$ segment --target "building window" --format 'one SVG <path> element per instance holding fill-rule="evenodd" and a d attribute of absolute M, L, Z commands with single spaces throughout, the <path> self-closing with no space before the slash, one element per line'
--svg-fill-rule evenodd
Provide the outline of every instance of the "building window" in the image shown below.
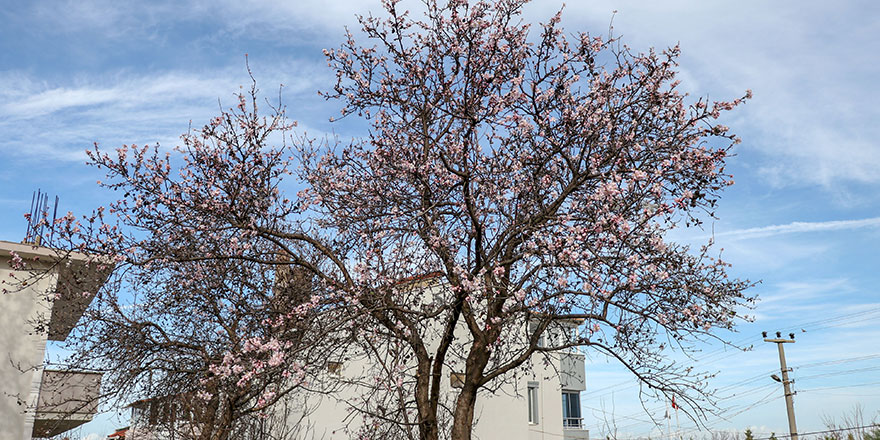
<path fill-rule="evenodd" d="M 538 325 L 534 323 L 531 323 L 528 327 L 529 334 L 527 335 L 530 339 L 532 335 L 538 331 Z M 544 333 L 541 333 L 538 338 L 537 344 L 537 347 L 545 347 L 546 343 L 545 340 Z"/>
<path fill-rule="evenodd" d="M 582 424 L 580 401 L 580 393 L 576 391 L 562 391 L 563 424 L 564 428 L 581 428 Z"/>
<path fill-rule="evenodd" d="M 329 373 L 337 375 L 341 375 L 342 367 L 342 362 L 330 361 L 328 362 L 327 363 L 327 369 Z"/>
<path fill-rule="evenodd" d="M 463 373 L 450 372 L 450 386 L 453 388 L 463 388 L 464 381 L 465 377 Z"/>
<path fill-rule="evenodd" d="M 538 384 L 533 382 L 529 382 L 527 390 L 528 412 L 528 422 L 531 424 L 538 424 L 539 419 L 538 408 L 539 403 L 538 400 Z"/>

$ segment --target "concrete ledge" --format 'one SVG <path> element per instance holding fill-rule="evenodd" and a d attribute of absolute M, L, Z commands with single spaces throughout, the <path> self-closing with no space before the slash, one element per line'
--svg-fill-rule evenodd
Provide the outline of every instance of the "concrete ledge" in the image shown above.
<path fill-rule="evenodd" d="M 100 393 L 100 382 L 102 375 L 98 373 L 51 370 L 44 370 L 41 382 L 39 397 L 34 422 L 32 436 L 37 437 L 51 437 L 81 425 L 91 420 L 97 412 Z"/>

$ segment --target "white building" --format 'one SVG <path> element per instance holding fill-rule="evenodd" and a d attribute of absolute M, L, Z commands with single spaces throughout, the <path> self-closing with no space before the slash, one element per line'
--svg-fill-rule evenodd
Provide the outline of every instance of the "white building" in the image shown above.
<path fill-rule="evenodd" d="M 473 435 L 475 439 L 532 440 L 547 439 L 589 439 L 589 431 L 583 428 L 580 404 L 580 393 L 586 389 L 584 355 L 575 351 L 552 353 L 546 362 L 536 354 L 531 366 L 523 369 L 493 392 L 481 391 L 477 403 Z M 365 390 L 349 384 L 335 392 L 324 395 L 315 394 L 306 398 L 307 414 L 294 414 L 291 423 L 299 423 L 304 429 L 300 437 L 317 440 L 347 439 L 359 422 L 357 413 L 350 411 L 351 405 Z M 340 382 L 356 382 L 371 375 L 368 358 L 353 357 L 328 360 L 328 376 L 338 376 Z M 443 388 L 441 392 L 451 401 L 455 399 L 457 377 L 454 371 L 444 370 Z M 436 280 L 428 279 L 415 288 L 424 289 L 430 295 L 443 288 Z M 571 322 L 571 331 L 579 324 Z M 466 329 L 461 328 L 462 339 Z"/>
<path fill-rule="evenodd" d="M 112 268 L 87 264 L 88 258 L 81 254 L 67 254 L 62 256 L 54 250 L 25 244 L 0 241 L 0 339 L 0 381 L 3 392 L 0 396 L 0 431 L 3 439 L 27 439 L 57 435 L 91 420 L 96 411 L 100 385 L 100 374 L 52 370 L 45 370 L 43 366 L 47 340 L 62 341 L 66 338 L 108 276 Z M 18 257 L 26 264 L 24 268 L 18 267 Z"/>
<path fill-rule="evenodd" d="M 531 365 L 523 368 L 493 391 L 481 391 L 475 413 L 474 439 L 533 440 L 553 439 L 568 440 L 589 439 L 589 432 L 583 428 L 580 404 L 580 393 L 586 389 L 584 356 L 576 351 L 551 353 L 546 359 L 541 355 L 536 355 Z M 363 421 L 360 414 L 352 409 L 351 403 L 359 401 L 375 388 L 362 388 L 356 383 L 363 383 L 375 375 L 375 358 L 350 354 L 326 359 L 326 371 L 313 386 L 326 392 L 295 392 L 274 407 L 273 427 L 268 435 L 253 434 L 250 440 L 277 439 L 329 440 L 350 438 Z M 191 417 L 179 412 L 174 398 L 159 398 L 133 402 L 131 425 L 128 438 L 132 440 L 167 440 L 199 432 L 198 423 L 192 424 Z M 457 374 L 451 368 L 443 371 L 441 397 L 452 403 L 457 395 Z M 428 278 L 415 282 L 414 288 L 424 290 L 425 295 L 435 295 L 442 286 L 434 279 Z M 574 329 L 579 323 L 571 322 L 568 329 L 557 329 L 561 331 Z M 464 327 L 460 337 L 466 338 Z M 279 428 L 285 430 L 284 434 L 277 432 Z"/>
<path fill-rule="evenodd" d="M 516 379 L 515 385 L 508 385 L 493 393 L 481 393 L 477 403 L 474 438 L 515 440 L 564 439 L 569 440 L 589 438 L 589 431 L 583 428 L 580 404 L 580 393 L 585 390 L 584 369 L 584 356 L 578 353 L 560 353 L 555 359 L 555 365 L 534 368 L 532 372 Z M 296 414 L 296 422 L 307 428 L 302 438 L 310 439 L 347 439 L 357 424 L 357 414 L 349 411 L 348 400 L 357 398 L 357 388 L 342 390 L 334 394 L 312 396 L 307 403 L 310 411 L 301 422 Z M 330 362 L 330 369 L 341 376 L 362 374 L 364 370 L 360 361 Z M 448 371 L 444 375 L 445 394 L 452 399 L 456 395 L 455 375 Z"/>

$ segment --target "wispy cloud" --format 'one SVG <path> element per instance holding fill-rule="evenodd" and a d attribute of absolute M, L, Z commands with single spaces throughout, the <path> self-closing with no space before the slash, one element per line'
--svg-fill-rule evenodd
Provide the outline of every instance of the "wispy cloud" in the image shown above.
<path fill-rule="evenodd" d="M 777 187 L 819 185 L 829 188 L 840 182 L 880 183 L 880 146 L 870 128 L 880 116 L 880 109 L 875 104 L 880 98 L 880 90 L 873 85 L 880 70 L 880 53 L 875 50 L 880 32 L 880 23 L 876 19 L 878 3 L 862 3 L 845 8 L 814 0 L 799 1 L 797 9 L 786 3 L 746 0 L 734 3 L 691 2 L 679 0 L 651 3 L 628 1 L 595 0 L 587 2 L 569 2 L 564 19 L 571 24 L 568 29 L 588 29 L 596 33 L 606 33 L 614 9 L 615 35 L 622 35 L 626 43 L 640 50 L 653 46 L 665 47 L 680 43 L 682 50 L 681 66 L 700 80 L 699 85 L 686 80 L 682 85 L 686 90 L 702 95 L 712 92 L 712 99 L 737 97 L 747 88 L 754 89 L 755 98 L 734 112 L 727 124 L 744 138 L 740 160 L 750 160 L 768 182 Z M 531 7 L 536 18 L 547 14 L 558 2 L 551 0 L 537 0 Z"/>
<path fill-rule="evenodd" d="M 95 142 L 111 147 L 132 143 L 141 144 L 159 142 L 170 146 L 177 142 L 179 135 L 187 130 L 191 120 L 197 128 L 218 112 L 220 105 L 227 107 L 233 104 L 233 95 L 250 82 L 243 64 L 210 72 L 170 71 L 155 75 L 118 72 L 82 81 L 72 80 L 62 84 L 48 84 L 21 73 L 4 73 L 0 87 L 0 130 L 8 134 L 0 143 L 0 152 L 11 158 L 37 157 L 42 161 L 80 162 L 86 159 L 82 151 Z M 304 125 L 313 128 L 312 132 L 319 132 L 320 110 L 323 100 L 316 96 L 322 76 L 330 73 L 316 63 L 287 61 L 258 66 L 255 70 L 263 95 L 273 103 L 277 100 L 277 88 L 283 83 L 284 104 L 288 105 L 288 115 L 294 119 L 305 118 Z"/>
<path fill-rule="evenodd" d="M 819 185 L 829 188 L 840 182 L 880 183 L 880 145 L 872 136 L 870 127 L 880 116 L 880 90 L 872 85 L 880 70 L 880 52 L 875 51 L 880 25 L 874 18 L 878 5 L 866 3 L 854 8 L 836 8 L 825 2 L 807 0 L 794 9 L 786 4 L 749 0 L 728 4 L 700 3 L 678 0 L 653 4 L 631 1 L 596 0 L 588 2 L 569 2 L 564 17 L 567 31 L 588 30 L 595 34 L 606 34 L 614 9 L 614 32 L 639 51 L 652 46 L 665 47 L 681 43 L 683 54 L 681 61 L 685 90 L 701 95 L 711 92 L 714 99 L 739 97 L 748 87 L 754 90 L 756 98 L 730 116 L 736 120 L 724 121 L 745 138 L 740 161 L 747 161 L 767 182 L 777 187 Z M 260 40 L 287 47 L 334 45 L 346 26 L 357 32 L 356 14 L 380 13 L 379 3 L 352 0 L 283 2 L 260 0 L 244 4 L 227 0 L 210 2 L 199 0 L 182 4 L 165 0 L 146 2 L 95 0 L 54 0 L 33 5 L 28 11 L 31 19 L 42 24 L 41 32 L 98 33 L 113 39 L 162 39 L 172 32 L 183 32 L 190 26 L 210 23 L 212 34 L 199 36 L 213 47 L 234 36 Z M 25 114 L 69 105 L 102 103 L 117 97 L 110 90 L 57 89 L 34 97 L 18 110 Z M 563 5 L 561 0 L 535 0 L 526 7 L 526 21 L 544 21 Z M 399 6 L 420 15 L 419 1 L 406 0 Z M 63 18 L 55 11 L 64 10 Z"/>
<path fill-rule="evenodd" d="M 330 32 L 341 37 L 345 25 L 356 24 L 355 16 L 377 9 L 379 2 L 367 2 L 356 0 L 279 2 L 271 0 L 258 0 L 245 3 L 228 0 L 211 1 L 197 0 L 183 3 L 169 0 L 160 0 L 151 2 L 96 0 L 73 1 L 69 0 L 51 0 L 32 5 L 27 12 L 30 17 L 42 23 L 51 24 L 50 32 L 99 32 L 112 37 L 156 37 L 156 29 L 167 29 L 182 23 L 186 24 L 209 22 L 215 27 L 229 32 L 245 34 L 251 38 L 276 38 L 278 32 L 294 30 L 301 33 L 318 34 L 325 36 Z M 64 10 L 66 14 L 58 15 L 57 10 Z"/>
<path fill-rule="evenodd" d="M 858 294 L 859 290 L 849 278 L 842 277 L 824 279 L 820 278 L 775 283 L 760 290 L 757 308 L 751 313 L 760 323 L 780 319 L 790 319 L 796 315 L 797 322 L 810 322 L 828 316 L 828 299 L 840 297 L 849 294 Z M 845 304 L 838 302 L 836 306 L 841 309 Z M 845 313 L 838 310 L 837 313 Z"/>
<path fill-rule="evenodd" d="M 714 234 L 714 237 L 726 237 L 734 239 L 752 239 L 787 234 L 818 232 L 875 228 L 880 227 L 880 217 L 875 217 L 866 219 L 850 220 L 842 220 L 819 222 L 793 222 L 781 225 L 775 225 L 718 232 Z"/>
<path fill-rule="evenodd" d="M 826 298 L 828 293 L 852 292 L 854 288 L 848 278 L 842 277 L 841 278 L 821 279 L 817 279 L 806 281 L 785 281 L 776 284 L 769 289 L 772 293 L 765 294 L 762 298 L 761 305 L 764 306 L 773 303 L 787 302 L 796 299 L 800 301 L 804 301 L 819 298 Z"/>

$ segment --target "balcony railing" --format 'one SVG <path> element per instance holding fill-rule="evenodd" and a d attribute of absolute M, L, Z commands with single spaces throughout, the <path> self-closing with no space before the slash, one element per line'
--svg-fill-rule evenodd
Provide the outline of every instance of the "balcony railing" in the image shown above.
<path fill-rule="evenodd" d="M 563 420 L 563 427 L 566 429 L 582 429 L 583 423 L 583 417 L 564 417 Z"/>

